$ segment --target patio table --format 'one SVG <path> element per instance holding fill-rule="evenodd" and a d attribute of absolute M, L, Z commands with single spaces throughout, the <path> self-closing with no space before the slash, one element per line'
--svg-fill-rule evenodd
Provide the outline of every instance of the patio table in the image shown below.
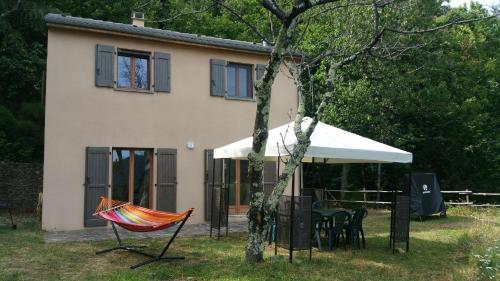
<path fill-rule="evenodd" d="M 349 222 L 352 218 L 353 212 L 354 211 L 342 208 L 336 208 L 332 209 L 313 209 L 312 211 L 315 213 L 319 214 L 322 218 L 323 223 L 330 225 L 333 223 L 334 217 L 337 212 L 344 211 L 348 213 L 349 213 Z M 327 231 L 328 226 L 324 226 L 325 231 Z"/>
<path fill-rule="evenodd" d="M 345 211 L 349 213 L 352 217 L 353 212 L 350 210 L 345 209 L 341 208 L 336 208 L 334 209 L 313 209 L 312 211 L 321 215 L 324 219 L 328 219 L 332 218 L 335 214 L 336 213 L 340 211 Z"/>

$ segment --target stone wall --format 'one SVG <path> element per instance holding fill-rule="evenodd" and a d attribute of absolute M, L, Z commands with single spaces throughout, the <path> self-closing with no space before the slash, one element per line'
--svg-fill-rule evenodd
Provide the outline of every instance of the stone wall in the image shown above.
<path fill-rule="evenodd" d="M 8 200 L 15 209 L 29 211 L 35 211 L 38 201 L 38 194 L 42 192 L 43 180 L 43 165 L 39 163 L 22 163 L 0 162 L 0 200 Z"/>

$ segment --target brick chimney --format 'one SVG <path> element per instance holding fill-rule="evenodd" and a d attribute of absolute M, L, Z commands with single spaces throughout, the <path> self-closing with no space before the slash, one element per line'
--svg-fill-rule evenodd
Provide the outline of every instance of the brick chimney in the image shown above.
<path fill-rule="evenodd" d="M 132 21 L 132 25 L 139 27 L 144 27 L 145 18 L 144 17 L 144 13 L 142 12 L 132 12 L 132 16 L 131 17 Z"/>

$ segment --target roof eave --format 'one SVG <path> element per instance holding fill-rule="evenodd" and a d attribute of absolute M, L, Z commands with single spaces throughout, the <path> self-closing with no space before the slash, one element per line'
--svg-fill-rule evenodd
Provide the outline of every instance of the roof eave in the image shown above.
<path fill-rule="evenodd" d="M 225 39 L 207 36 L 157 29 L 140 27 L 118 23 L 108 22 L 90 19 L 70 17 L 57 14 L 46 14 L 45 21 L 48 27 L 54 27 L 104 33 L 130 37 L 140 38 L 159 41 L 174 42 L 180 44 L 184 44 L 242 52 L 248 53 L 268 55 L 272 52 L 272 47 L 268 46 L 263 46 L 255 43 L 235 40 Z"/>
<path fill-rule="evenodd" d="M 196 43 L 192 43 L 180 40 L 171 39 L 158 37 L 127 33 L 123 32 L 92 28 L 75 26 L 53 23 L 47 23 L 47 27 L 53 27 L 72 30 L 76 30 L 83 31 L 122 36 L 133 38 L 149 40 L 163 42 L 173 43 L 183 45 L 193 46 L 207 48 L 232 51 L 235 52 L 253 54 L 270 56 L 270 52 L 263 51 L 234 48 L 204 44 Z"/>

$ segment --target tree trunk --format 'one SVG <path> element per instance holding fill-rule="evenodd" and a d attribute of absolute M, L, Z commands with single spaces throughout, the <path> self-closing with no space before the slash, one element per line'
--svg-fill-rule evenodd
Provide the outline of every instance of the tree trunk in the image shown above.
<path fill-rule="evenodd" d="M 263 259 L 264 239 L 265 241 L 264 231 L 271 214 L 276 211 L 280 196 L 282 195 L 294 173 L 295 169 L 299 166 L 310 144 L 310 137 L 314 130 L 320 117 L 324 112 L 326 105 L 330 103 L 332 96 L 333 78 L 335 75 L 335 70 L 332 66 L 328 73 L 328 82 L 330 91 L 326 92 L 324 97 L 318 108 L 312 121 L 304 133 L 302 130 L 302 122 L 305 115 L 305 108 L 301 83 L 296 78 L 298 92 L 299 102 L 294 124 L 294 131 L 297 141 L 285 165 L 284 170 L 279 177 L 278 182 L 274 188 L 266 204 L 264 201 L 262 175 L 263 162 L 265 149 L 265 143 L 261 154 L 254 154 L 255 150 L 249 155 L 250 163 L 255 163 L 255 166 L 249 166 L 249 173 L 255 172 L 250 168 L 259 169 L 260 174 L 256 175 L 252 178 L 252 199 L 249 212 L 249 233 L 246 251 L 246 260 L 250 262 L 260 261 Z M 254 149 L 256 144 L 256 137 L 254 134 Z M 266 140 L 267 142 L 267 125 L 266 127 Z M 255 155 L 260 157 L 258 160 Z M 259 116 L 259 111 L 256 115 Z"/>
<path fill-rule="evenodd" d="M 257 107 L 253 135 L 253 143 L 252 152 L 248 155 L 249 163 L 248 173 L 251 184 L 250 188 L 251 196 L 249 210 L 247 214 L 249 222 L 248 225 L 248 237 L 245 256 L 247 262 L 258 262 L 263 260 L 263 255 L 265 235 L 267 223 L 264 200 L 263 183 L 263 175 L 264 159 L 268 134 L 268 124 L 270 111 L 271 97 L 271 88 L 284 58 L 286 50 L 289 45 L 294 27 L 296 23 L 294 22 L 289 26 L 283 26 L 280 31 L 276 44 L 272 52 L 262 80 L 255 81 L 254 85 L 256 94 Z"/>

